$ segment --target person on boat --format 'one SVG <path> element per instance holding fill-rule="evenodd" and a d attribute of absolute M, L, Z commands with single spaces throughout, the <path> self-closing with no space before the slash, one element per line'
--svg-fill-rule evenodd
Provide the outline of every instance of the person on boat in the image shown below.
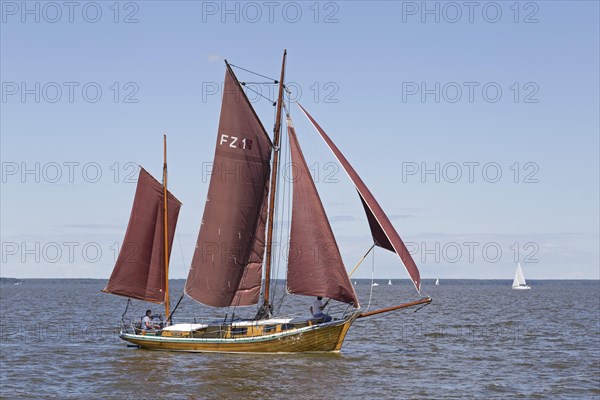
<path fill-rule="evenodd" d="M 328 322 L 332 320 L 332 317 L 328 315 L 323 312 L 326 306 L 321 302 L 322 298 L 320 295 L 313 303 L 313 305 L 311 308 L 313 315 L 314 318 L 324 319 L 324 322 Z"/>
<path fill-rule="evenodd" d="M 155 326 L 153 322 L 152 313 L 150 309 L 148 309 L 145 314 L 145 315 L 142 319 L 141 329 L 148 330 L 155 329 Z"/>

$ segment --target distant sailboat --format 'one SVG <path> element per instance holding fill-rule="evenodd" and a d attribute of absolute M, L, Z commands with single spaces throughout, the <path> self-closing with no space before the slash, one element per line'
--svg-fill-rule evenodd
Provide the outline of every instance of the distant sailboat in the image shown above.
<path fill-rule="evenodd" d="M 440 285 L 439 281 L 439 277 L 437 280 L 436 278 L 435 285 L 435 286 L 439 286 Z"/>
<path fill-rule="evenodd" d="M 390 280 L 388 280 L 388 285 L 392 285 L 392 281 Z"/>
<path fill-rule="evenodd" d="M 521 265 L 518 262 L 518 265 L 513 282 L 512 287 L 513 289 L 518 290 L 527 290 L 532 288 L 526 283 Z"/>
<path fill-rule="evenodd" d="M 371 286 L 379 286 L 379 284 L 375 282 L 371 284 L 373 285 Z"/>
<path fill-rule="evenodd" d="M 358 282 L 354 281 L 354 285 L 357 285 L 357 283 Z"/>

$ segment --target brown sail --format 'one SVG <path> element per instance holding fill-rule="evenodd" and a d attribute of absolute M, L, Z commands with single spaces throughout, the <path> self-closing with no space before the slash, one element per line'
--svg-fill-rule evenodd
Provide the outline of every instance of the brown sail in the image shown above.
<path fill-rule="evenodd" d="M 259 298 L 262 275 L 262 265 L 265 246 L 265 225 L 267 217 L 267 200 L 272 144 L 232 71 L 228 65 L 225 77 L 221 112 L 212 173 L 202 222 L 185 289 L 187 295 L 203 304 L 216 307 L 237 306 L 256 304 Z"/>
<path fill-rule="evenodd" d="M 163 200 L 163 186 L 141 167 L 130 218 L 123 243 L 118 256 L 112 275 L 103 291 L 109 293 L 150 302 L 161 303 L 165 302 L 165 289 L 166 281 L 165 276 Z M 168 245 L 170 254 L 179 211 L 181 203 L 168 191 Z"/>
<path fill-rule="evenodd" d="M 413 259 L 405 245 L 388 218 L 370 191 L 342 153 L 319 125 L 300 104 L 299 106 L 329 147 L 336 157 L 354 184 L 359 194 L 365 210 L 375 244 L 398 254 L 408 272 L 410 277 L 418 292 L 420 292 L 420 273 Z"/>
<path fill-rule="evenodd" d="M 352 304 L 358 308 L 358 300 L 345 268 L 336 242 L 321 201 L 300 147 L 290 119 L 288 117 L 288 130 L 294 175 L 293 176 L 293 202 L 288 263 L 287 286 L 290 293 L 314 296 L 321 296 Z"/>

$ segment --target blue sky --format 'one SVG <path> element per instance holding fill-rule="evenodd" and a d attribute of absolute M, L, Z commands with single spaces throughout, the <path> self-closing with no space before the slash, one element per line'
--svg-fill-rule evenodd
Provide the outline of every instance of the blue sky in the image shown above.
<path fill-rule="evenodd" d="M 62 3 L 3 1 L 0 45 L 2 191 L 1 195 L 2 277 L 109 277 L 125 229 L 135 188 L 129 177 L 138 163 L 159 178 L 162 166 L 162 134 L 168 133 L 170 190 L 183 202 L 172 260 L 172 277 L 185 278 L 198 230 L 207 188 L 206 167 L 212 161 L 220 104 L 220 86 L 224 73 L 223 59 L 269 76 L 278 76 L 283 48 L 288 48 L 287 80 L 294 93 L 338 145 L 374 193 L 411 250 L 424 278 L 512 278 L 517 260 L 523 264 L 527 279 L 599 279 L 599 9 L 597 1 L 474 2 L 471 10 L 461 2 L 160 2 L 75 2 L 71 10 Z M 316 181 L 349 270 L 371 243 L 359 200 L 342 170 L 295 106 L 291 112 L 308 162 L 317 173 Z M 397 257 L 380 249 L 375 256 L 375 277 L 407 278 Z M 268 132 L 272 130 L 273 112 L 267 101 L 254 102 Z M 371 260 L 357 271 L 356 277 L 370 277 Z M 241 81 L 263 79 L 238 71 Z"/>

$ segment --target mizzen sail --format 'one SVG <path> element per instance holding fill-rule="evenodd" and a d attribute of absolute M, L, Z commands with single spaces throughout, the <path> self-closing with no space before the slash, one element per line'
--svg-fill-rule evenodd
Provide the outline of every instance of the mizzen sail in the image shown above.
<path fill-rule="evenodd" d="M 420 273 L 413 259 L 401 238 L 380 206 L 370 191 L 342 153 L 319 125 L 305 109 L 299 104 L 300 108 L 312 124 L 334 154 L 350 178 L 357 190 L 365 210 L 375 244 L 398 254 L 404 265 L 417 291 L 420 292 Z"/>
<path fill-rule="evenodd" d="M 150 302 L 161 303 L 165 301 L 166 278 L 164 250 L 163 186 L 141 167 L 131 214 L 125 237 L 112 274 L 106 286 L 103 291 L 109 293 Z M 181 203 L 168 191 L 168 250 L 170 254 L 179 211 Z"/>
<path fill-rule="evenodd" d="M 212 173 L 201 227 L 184 292 L 198 302 L 215 307 L 240 306 L 256 304 L 259 298 L 262 275 L 262 265 L 265 246 L 265 225 L 267 217 L 267 201 L 272 144 L 229 65 L 225 77 L 221 112 Z"/>
<path fill-rule="evenodd" d="M 313 296 L 321 296 L 352 304 L 359 308 L 358 300 L 345 268 L 329 222 L 296 136 L 295 131 L 290 119 L 288 117 L 288 129 L 293 169 L 293 201 L 288 262 L 287 287 L 289 293 Z"/>

